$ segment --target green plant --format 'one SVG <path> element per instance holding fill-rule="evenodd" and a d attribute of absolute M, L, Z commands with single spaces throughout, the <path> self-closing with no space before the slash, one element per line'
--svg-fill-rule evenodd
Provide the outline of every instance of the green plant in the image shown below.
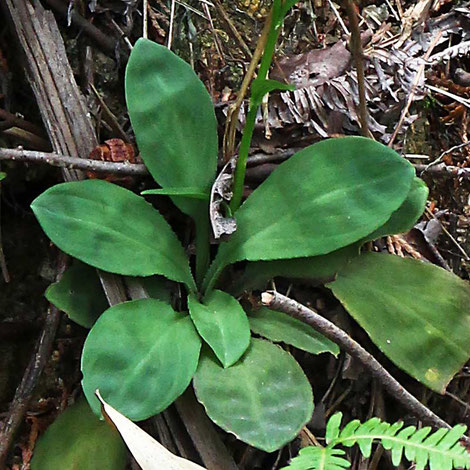
<path fill-rule="evenodd" d="M 83 398 L 69 407 L 58 417 L 41 438 L 36 446 L 31 465 L 32 470 L 92 469 L 97 468 L 104 470 L 126 470 L 126 448 L 117 431 L 106 423 L 101 421 L 94 415 L 85 399 Z"/>
<path fill-rule="evenodd" d="M 470 355 L 470 345 L 462 339 L 470 334 L 468 286 L 455 276 L 436 267 L 384 255 L 360 255 L 360 247 L 369 240 L 410 229 L 423 212 L 428 188 L 415 176 L 414 167 L 389 148 L 361 136 L 327 140 L 302 150 L 284 163 L 235 211 L 238 229 L 228 242 L 222 243 L 210 265 L 209 220 L 209 196 L 217 165 L 217 125 L 210 96 L 189 65 L 166 49 L 142 38 L 134 47 L 126 71 L 126 99 L 142 159 L 161 188 L 146 194 L 167 195 L 195 225 L 195 278 L 183 246 L 163 216 L 143 198 L 126 189 L 98 179 L 63 184 L 50 188 L 33 202 L 32 209 L 48 237 L 62 250 L 94 268 L 136 278 L 130 280 L 145 287 L 150 298 L 126 302 L 107 309 L 96 321 L 96 312 L 87 312 L 87 305 L 94 305 L 81 285 L 71 290 L 86 297 L 74 311 L 63 298 L 70 290 L 71 273 L 47 294 L 82 325 L 91 326 L 82 355 L 83 389 L 92 409 L 99 415 L 101 406 L 94 394 L 97 388 L 108 403 L 133 420 L 143 420 L 167 408 L 194 380 L 195 393 L 213 421 L 245 442 L 269 452 L 292 440 L 313 414 L 313 397 L 310 383 L 292 356 L 269 341 L 282 342 L 315 353 L 339 354 L 338 346 L 297 320 L 265 309 L 247 313 L 221 276 L 232 263 L 246 261 L 246 271 L 235 288 L 240 290 L 275 276 L 336 280 L 328 285 L 384 352 L 400 367 L 439 393 Z M 178 312 L 169 304 L 164 278 L 184 285 L 187 295 L 187 307 Z M 281 20 L 291 3 L 275 0 L 273 31 L 265 56 L 270 58 Z M 252 110 L 265 93 L 281 85 L 265 80 L 264 71 L 252 92 Z M 417 318 L 421 320 L 412 340 L 400 341 L 401 322 L 411 323 Z M 452 321 L 434 312 L 436 306 L 450 311 Z M 382 295 L 370 298 L 364 290 L 369 285 Z M 250 329 L 266 339 L 252 339 Z M 409 356 L 420 355 L 420 361 L 409 360 Z M 90 279 L 97 274 L 87 267 Z M 394 309 L 382 308 L 390 302 Z M 390 333 L 384 338 L 380 328 Z M 431 291 L 425 285 L 432 279 Z M 399 286 L 410 294 L 403 296 Z"/>
<path fill-rule="evenodd" d="M 339 470 L 351 467 L 350 462 L 344 458 L 345 452 L 337 446 L 351 447 L 357 444 L 363 456 L 367 458 L 371 456 L 373 442 L 379 442 L 387 450 L 391 452 L 391 458 L 394 466 L 399 466 L 405 456 L 408 461 L 415 463 L 414 470 L 423 470 L 428 465 L 431 470 L 451 470 L 455 468 L 470 468 L 470 454 L 460 442 L 467 428 L 466 426 L 458 425 L 451 429 L 442 428 L 431 434 L 431 427 L 425 427 L 418 429 L 414 426 L 403 427 L 403 422 L 398 422 L 392 425 L 382 421 L 378 418 L 373 418 L 361 424 L 359 420 L 354 420 L 350 422 L 340 431 L 339 427 L 342 419 L 342 413 L 337 413 L 328 420 L 326 435 L 326 447 L 310 446 L 302 449 L 284 470 Z"/>

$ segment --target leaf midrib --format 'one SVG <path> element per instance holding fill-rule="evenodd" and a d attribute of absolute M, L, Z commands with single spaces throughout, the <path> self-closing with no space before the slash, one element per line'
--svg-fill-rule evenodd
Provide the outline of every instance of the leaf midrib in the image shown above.
<path fill-rule="evenodd" d="M 239 241 L 234 247 L 232 247 L 231 252 L 238 251 L 240 247 L 246 244 L 250 241 L 264 237 L 265 232 L 269 232 L 277 228 L 278 225 L 290 223 L 299 217 L 292 211 L 288 211 L 286 217 L 280 218 L 271 224 L 266 224 L 264 228 L 251 235 L 251 236 L 240 243 Z M 370 181 L 364 181 L 363 183 L 334 189 L 334 190 L 322 194 L 315 198 L 315 205 L 317 205 L 325 200 L 330 199 L 338 193 L 343 192 L 345 193 L 345 199 L 347 195 L 365 186 L 370 185 Z M 380 178 L 375 178 L 373 186 L 378 186 L 384 180 L 390 179 L 390 175 L 387 174 Z M 398 207 L 391 211 L 386 221 L 388 220 L 393 212 L 398 209 L 406 198 L 406 196 Z M 335 231 L 329 238 L 322 235 L 322 239 L 337 237 L 337 233 Z M 378 226 L 373 228 L 371 232 L 380 227 L 384 223 L 380 222 Z M 236 257 L 238 261 L 239 256 Z"/>
<path fill-rule="evenodd" d="M 78 222 L 93 229 L 98 228 L 98 231 L 111 234 L 112 236 L 115 234 L 127 241 L 129 241 L 136 245 L 138 250 L 140 247 L 144 247 L 146 251 L 149 250 L 151 254 L 157 255 L 165 259 L 168 265 L 171 266 L 178 272 L 180 267 L 178 263 L 174 263 L 172 258 L 166 254 L 166 250 L 157 251 L 153 246 L 146 243 L 140 238 L 136 238 L 119 231 L 99 224 L 95 222 L 77 217 L 73 217 L 63 213 L 59 215 L 45 206 L 37 205 L 35 207 L 56 217 L 63 217 L 64 219 Z M 191 275 L 188 277 L 186 272 L 183 279 L 172 279 L 186 283 L 191 279 Z M 152 274 L 162 274 L 169 277 L 167 273 L 163 274 L 160 269 Z M 157 246 L 160 240 L 156 240 Z"/>
<path fill-rule="evenodd" d="M 445 344 L 450 347 L 449 349 L 468 357 L 468 352 L 459 345 L 452 341 L 446 336 L 444 331 L 435 326 L 431 323 L 426 321 L 423 317 L 416 313 L 414 309 L 410 308 L 406 308 L 407 311 L 411 317 L 416 319 L 425 326 L 429 326 L 432 331 L 436 332 L 437 337 Z M 388 293 L 380 289 L 375 289 L 369 285 L 370 295 L 375 292 L 375 296 L 379 297 L 381 296 L 386 299 L 388 304 L 395 306 L 397 303 L 396 296 Z M 398 303 L 402 305 L 399 301 Z M 397 307 L 397 311 L 399 310 Z"/>

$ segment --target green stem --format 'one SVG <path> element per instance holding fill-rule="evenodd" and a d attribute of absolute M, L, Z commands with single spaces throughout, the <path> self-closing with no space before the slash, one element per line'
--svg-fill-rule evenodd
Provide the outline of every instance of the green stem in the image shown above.
<path fill-rule="evenodd" d="M 250 103 L 250 107 L 246 117 L 246 121 L 240 146 L 238 159 L 234 177 L 234 185 L 233 196 L 230 202 L 230 208 L 232 213 L 236 211 L 241 204 L 242 197 L 248 156 L 252 138 L 256 121 L 258 106 L 252 106 Z"/>
<path fill-rule="evenodd" d="M 196 245 L 196 282 L 198 287 L 200 287 L 207 272 L 209 267 L 210 257 L 210 223 L 208 215 L 197 220 L 196 227 L 195 241 Z"/>
<path fill-rule="evenodd" d="M 234 177 L 234 185 L 233 196 L 230 204 L 230 208 L 233 214 L 240 206 L 242 198 L 248 155 L 255 126 L 257 113 L 260 103 L 254 103 L 250 100 L 249 110 L 247 114 L 246 121 L 240 146 L 239 155 Z M 277 20 L 280 14 L 275 2 L 273 6 L 271 28 L 269 32 L 263 56 L 260 65 L 256 80 L 265 80 L 268 74 L 282 22 Z"/>

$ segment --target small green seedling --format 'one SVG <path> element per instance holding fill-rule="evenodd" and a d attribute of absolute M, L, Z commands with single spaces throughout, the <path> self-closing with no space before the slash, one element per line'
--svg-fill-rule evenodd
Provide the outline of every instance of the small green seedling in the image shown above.
<path fill-rule="evenodd" d="M 108 403 L 132 420 L 142 420 L 161 412 L 182 394 L 192 381 L 197 397 L 214 423 L 255 447 L 271 453 L 293 439 L 311 417 L 313 409 L 312 386 L 294 358 L 276 343 L 286 343 L 314 354 L 339 352 L 338 346 L 298 321 L 271 310 L 246 311 L 224 282 L 222 274 L 234 263 L 245 261 L 245 273 L 236 287 L 239 291 L 276 276 L 335 280 L 327 285 L 383 352 L 398 366 L 440 394 L 470 355 L 470 289 L 458 277 L 432 265 L 382 254 L 360 254 L 361 245 L 376 238 L 409 230 L 423 213 L 428 188 L 415 175 L 413 166 L 391 149 L 369 139 L 354 137 L 326 140 L 306 148 L 283 163 L 238 207 L 234 205 L 237 230 L 228 241 L 220 243 L 215 259 L 210 259 L 209 194 L 216 175 L 218 146 L 217 123 L 209 94 L 188 64 L 167 49 L 143 38 L 132 49 L 126 72 L 127 105 L 141 155 L 151 175 L 179 209 L 194 221 L 196 253 L 194 275 L 185 248 L 162 215 L 144 198 L 101 179 L 67 183 L 50 188 L 33 202 L 32 208 L 46 234 L 63 251 L 94 268 L 136 278 L 132 282 L 147 286 L 148 298 L 115 305 L 96 318 L 95 312 L 78 312 L 82 325 L 91 326 L 82 354 L 83 389 L 91 407 L 99 416 L 101 407 L 95 395 L 97 388 Z M 164 288 L 164 278 L 184 286 L 183 308 L 175 311 Z M 277 84 L 262 80 L 253 89 L 252 107 Z M 276 0 L 277 12 L 273 27 L 278 28 L 287 10 Z M 68 288 L 52 290 L 56 297 Z M 80 296 L 84 286 L 72 290 Z M 260 336 L 253 339 L 250 330 Z"/>

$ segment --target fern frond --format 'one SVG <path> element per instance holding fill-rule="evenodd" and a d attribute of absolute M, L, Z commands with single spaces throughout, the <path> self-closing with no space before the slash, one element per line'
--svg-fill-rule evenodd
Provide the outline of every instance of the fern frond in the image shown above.
<path fill-rule="evenodd" d="M 400 464 L 404 456 L 411 462 L 415 463 L 415 470 L 424 470 L 428 464 L 431 470 L 451 470 L 455 468 L 470 469 L 470 454 L 460 442 L 467 428 L 462 425 L 458 425 L 451 429 L 440 429 L 431 434 L 431 427 L 425 427 L 418 430 L 413 426 L 403 427 L 403 423 L 390 424 L 382 421 L 378 418 L 373 418 L 361 424 L 358 420 L 352 421 L 345 426 L 342 431 L 339 430 L 342 414 L 338 413 L 331 417 L 327 425 L 326 436 L 327 448 L 309 447 L 302 449 L 298 458 L 291 461 L 297 466 L 285 468 L 289 470 L 335 470 L 349 467 L 344 465 L 345 459 L 337 457 L 344 454 L 332 453 L 338 445 L 349 447 L 357 444 L 364 457 L 370 457 L 373 443 L 379 440 L 385 449 L 391 451 L 392 462 L 396 467 Z M 341 461 L 332 463 L 333 457 Z M 308 461 L 309 456 L 312 460 Z"/>
<path fill-rule="evenodd" d="M 292 459 L 289 466 L 280 470 L 343 470 L 348 468 L 351 466 L 350 462 L 340 456 L 346 455 L 344 451 L 340 449 L 309 446 L 301 449 L 298 456 Z"/>

